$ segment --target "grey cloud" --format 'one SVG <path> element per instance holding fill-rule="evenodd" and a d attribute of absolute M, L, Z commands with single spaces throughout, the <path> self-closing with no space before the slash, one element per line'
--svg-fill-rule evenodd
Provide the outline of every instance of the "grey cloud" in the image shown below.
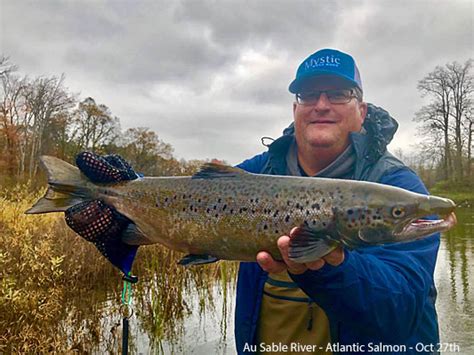
<path fill-rule="evenodd" d="M 371 0 L 349 1 L 183 1 L 18 1 L 2 1 L 1 36 L 1 52 L 6 54 L 27 73 L 33 75 L 67 73 L 66 84 L 108 106 L 121 119 L 123 127 L 149 126 L 175 147 L 178 157 L 193 158 L 218 157 L 235 163 L 249 155 L 262 151 L 258 138 L 264 135 L 276 136 L 291 120 L 291 98 L 287 89 L 298 65 L 309 54 L 322 47 L 338 48 L 354 55 L 360 67 L 367 100 L 385 108 L 400 121 L 402 134 L 396 136 L 394 144 L 406 142 L 409 135 L 414 137 L 415 125 L 410 119 L 422 103 L 415 84 L 437 65 L 442 65 L 453 60 L 463 61 L 472 55 L 473 43 L 472 1 L 407 1 Z M 255 62 L 245 60 L 246 53 L 256 53 Z M 238 71 L 245 67 L 248 72 L 244 76 Z"/>
<path fill-rule="evenodd" d="M 27 13 L 24 17 L 12 16 L 4 19 L 17 35 L 8 37 L 4 47 L 5 51 L 17 47 L 19 41 L 24 40 L 35 43 L 36 47 L 29 49 L 41 56 L 42 49 L 50 48 L 56 41 L 61 49 L 53 54 L 63 56 L 62 60 L 91 74 L 120 83 L 133 81 L 147 83 L 155 81 L 187 81 L 192 84 L 193 80 L 204 81 L 232 58 L 229 52 L 210 43 L 202 26 L 177 22 L 174 13 L 178 3 L 164 1 L 160 3 L 154 2 L 132 2 L 110 2 L 108 7 L 94 2 L 74 2 L 70 3 L 44 2 L 39 7 L 37 3 L 26 5 L 22 3 L 16 8 L 7 6 L 7 13 Z M 22 51 L 16 50 L 19 56 Z"/>
<path fill-rule="evenodd" d="M 338 15 L 345 7 L 351 8 L 354 4 L 347 2 L 345 6 L 339 2 L 325 2 L 323 7 L 320 2 L 298 1 L 272 1 L 268 0 L 260 1 L 234 1 L 218 3 L 222 6 L 217 6 L 215 1 L 198 1 L 187 0 L 177 13 L 179 17 L 186 21 L 204 24 L 211 29 L 213 40 L 223 46 L 229 47 L 237 46 L 241 47 L 248 46 L 257 47 L 270 42 L 281 50 L 289 51 L 295 48 L 300 48 L 308 45 L 312 48 L 319 47 L 318 42 L 330 41 L 333 37 L 333 29 L 337 25 Z"/>

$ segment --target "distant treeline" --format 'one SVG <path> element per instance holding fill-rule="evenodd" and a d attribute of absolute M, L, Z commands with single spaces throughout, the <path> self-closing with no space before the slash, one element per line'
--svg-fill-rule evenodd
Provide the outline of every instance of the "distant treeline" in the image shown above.
<path fill-rule="evenodd" d="M 148 175 L 160 176 L 169 175 L 190 175 L 205 161 L 195 160 L 191 161 L 177 160 L 173 155 L 173 147 L 159 139 L 158 134 L 150 129 L 141 127 L 133 128 L 122 131 L 120 127 L 120 121 L 105 104 L 97 103 L 91 96 L 80 101 L 78 97 L 66 89 L 64 76 L 40 77 L 32 78 L 18 75 L 16 66 L 5 57 L 0 57 L 0 186 L 35 179 L 38 173 L 39 155 L 53 155 L 72 163 L 77 153 L 86 150 L 104 154 L 119 154 L 129 161 L 136 170 Z"/>
<path fill-rule="evenodd" d="M 148 175 L 190 175 L 204 162 L 199 160 L 190 161 L 178 160 L 173 156 L 173 146 L 160 140 L 157 133 L 147 128 L 140 127 L 121 130 L 120 121 L 105 104 L 98 103 L 91 97 L 80 100 L 65 87 L 65 76 L 40 77 L 32 78 L 18 75 L 16 66 L 6 57 L 0 57 L 0 185 L 27 180 L 34 180 L 38 173 L 38 156 L 45 154 L 53 155 L 72 162 L 78 152 L 88 150 L 105 154 L 119 154 L 129 161 L 136 170 Z M 474 127 L 474 81 L 472 73 L 472 58 L 461 64 L 456 62 L 438 66 L 418 83 L 418 88 L 422 96 L 428 99 L 428 104 L 419 109 L 414 120 L 420 123 L 420 141 L 414 154 L 407 155 L 401 150 L 395 153 L 418 172 L 426 183 L 430 186 L 439 181 L 455 181 L 463 183 L 473 180 L 472 138 Z"/>
<path fill-rule="evenodd" d="M 469 59 L 463 65 L 456 62 L 449 63 L 444 66 L 438 66 L 418 82 L 418 89 L 423 97 L 428 98 L 428 104 L 419 109 L 415 116 L 414 120 L 421 123 L 419 136 L 422 140 L 417 146 L 416 154 L 402 158 L 417 171 L 429 186 L 439 181 L 457 182 L 465 186 L 472 186 L 473 164 L 472 151 L 473 145 L 474 115 L 474 104 L 473 100 L 474 88 L 474 80 L 472 72 L 473 59 Z M 452 185 L 453 190 L 460 186 Z"/>

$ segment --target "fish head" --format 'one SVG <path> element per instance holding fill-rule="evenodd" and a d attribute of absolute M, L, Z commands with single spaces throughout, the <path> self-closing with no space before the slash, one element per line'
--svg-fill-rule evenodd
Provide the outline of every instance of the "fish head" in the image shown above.
<path fill-rule="evenodd" d="M 349 208 L 337 209 L 336 218 L 339 232 L 344 236 L 343 240 L 356 247 L 362 240 L 362 244 L 380 244 L 411 241 L 419 239 L 437 232 L 441 232 L 451 229 L 456 223 L 456 218 L 454 214 L 455 204 L 452 200 L 440 197 L 419 194 L 400 189 L 386 191 L 382 194 L 367 194 L 366 203 L 357 202 Z"/>

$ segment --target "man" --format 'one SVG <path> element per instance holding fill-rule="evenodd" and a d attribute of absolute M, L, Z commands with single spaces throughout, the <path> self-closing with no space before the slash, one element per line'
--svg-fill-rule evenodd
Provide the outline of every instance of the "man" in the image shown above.
<path fill-rule="evenodd" d="M 434 305 L 436 294 L 433 276 L 439 242 L 439 233 L 420 241 L 349 251 L 340 247 L 320 260 L 306 264 L 297 264 L 288 260 L 288 246 L 291 236 L 282 236 L 277 242 L 285 262 L 275 262 L 267 252 L 257 254 L 257 263 L 241 263 L 237 289 L 235 328 L 237 346 L 239 353 L 249 348 L 249 344 L 257 345 L 257 350 L 264 350 L 261 344 L 314 344 L 315 349 L 346 353 L 385 351 L 395 353 L 402 351 L 415 354 L 416 343 L 435 344 L 439 341 L 437 318 Z M 352 57 L 339 51 L 324 49 L 309 56 L 299 67 L 289 89 L 295 96 L 293 107 L 294 125 L 286 130 L 285 134 L 271 144 L 268 151 L 242 163 L 238 166 L 253 173 L 312 176 L 363 180 L 387 184 L 426 194 L 426 189 L 415 173 L 385 150 L 397 128 L 397 122 L 384 111 L 362 101 L 362 84 L 357 67 Z M 326 347 L 328 343 L 341 347 Z M 380 344 L 388 346 L 376 348 Z"/>
<path fill-rule="evenodd" d="M 288 260 L 288 247 L 291 235 L 279 238 L 278 243 L 284 262 L 276 262 L 265 250 L 257 254 L 255 263 L 241 263 L 238 278 L 235 321 L 235 334 L 238 353 L 263 352 L 295 353 L 299 352 L 334 353 L 386 352 L 391 353 L 416 353 L 416 343 L 435 344 L 439 341 L 437 318 L 434 304 L 436 296 L 433 275 L 439 243 L 439 234 L 415 242 L 349 250 L 338 248 L 321 259 L 307 264 L 297 264 Z M 399 125 L 383 110 L 362 101 L 362 85 L 358 69 L 353 58 L 345 53 L 330 49 L 323 49 L 309 56 L 299 67 L 289 89 L 295 96 L 293 107 L 294 123 L 284 131 L 284 135 L 273 142 L 267 152 L 241 163 L 239 167 L 253 173 L 338 178 L 372 181 L 396 186 L 420 193 L 428 193 L 417 175 L 385 150 Z M 127 223 L 107 207 L 93 202 L 66 212 L 69 226 L 84 236 L 95 221 L 109 212 L 107 221 L 120 230 Z M 89 171 L 111 172 L 111 180 L 136 178 L 120 159 L 86 155 L 78 158 L 78 166 L 94 180 L 98 178 Z M 101 250 L 108 250 L 108 258 L 127 274 L 136 251 L 123 245 L 112 245 L 113 238 L 107 236 Z M 101 169 L 88 169 L 99 164 Z M 87 221 L 79 216 L 90 216 Z M 96 235 L 94 241 L 104 236 Z"/>

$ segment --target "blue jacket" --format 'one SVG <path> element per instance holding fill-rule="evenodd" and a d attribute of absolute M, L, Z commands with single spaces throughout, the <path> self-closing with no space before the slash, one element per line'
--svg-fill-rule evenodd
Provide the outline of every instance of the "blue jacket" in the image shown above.
<path fill-rule="evenodd" d="M 436 345 L 439 341 L 438 325 L 435 307 L 436 292 L 433 276 L 440 239 L 439 233 L 415 242 L 368 247 L 350 251 L 345 249 L 345 261 L 336 267 L 327 264 L 318 271 L 308 271 L 301 275 L 290 275 L 303 291 L 309 295 L 326 313 L 329 319 L 332 344 L 363 344 L 368 353 L 370 345 L 404 345 L 407 353 L 420 354 L 415 348 L 417 343 Z M 397 128 L 396 121 L 380 108 L 371 105 L 364 124 L 367 134 L 352 133 L 351 138 L 357 157 L 354 179 L 372 181 L 426 194 L 427 190 L 418 176 L 401 162 L 386 151 L 386 146 L 390 141 Z M 254 344 L 263 289 L 267 275 L 256 262 L 240 263 L 237 290 L 235 324 L 235 337 L 238 354 L 243 353 L 244 346 Z M 268 151 L 243 162 L 239 167 L 253 173 L 285 174 L 285 155 L 293 130 L 290 126 L 281 137 L 271 144 Z"/>

